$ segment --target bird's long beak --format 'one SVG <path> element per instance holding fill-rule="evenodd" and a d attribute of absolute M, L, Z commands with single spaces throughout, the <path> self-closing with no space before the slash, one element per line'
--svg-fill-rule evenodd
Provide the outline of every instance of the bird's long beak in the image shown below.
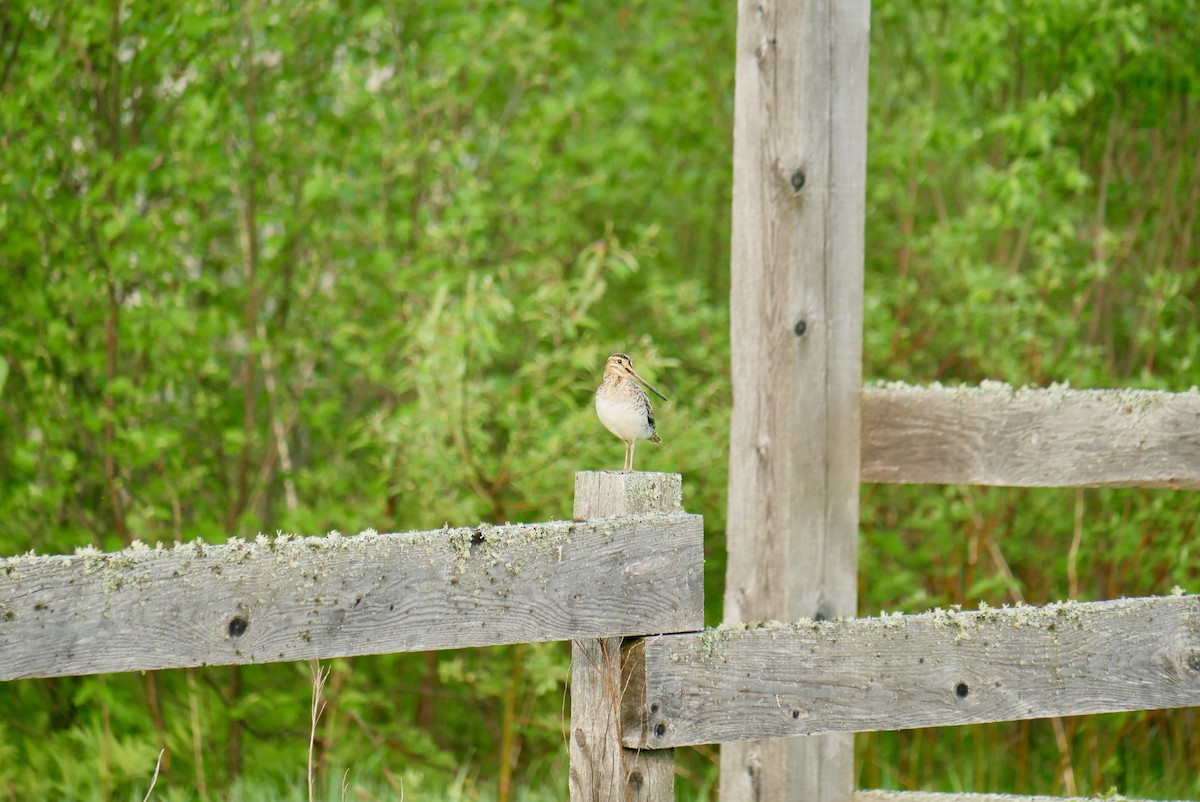
<path fill-rule="evenodd" d="M 652 385 L 643 378 L 635 371 L 630 366 L 630 371 L 635 379 L 652 392 L 665 401 L 669 399 L 664 395 Z"/>

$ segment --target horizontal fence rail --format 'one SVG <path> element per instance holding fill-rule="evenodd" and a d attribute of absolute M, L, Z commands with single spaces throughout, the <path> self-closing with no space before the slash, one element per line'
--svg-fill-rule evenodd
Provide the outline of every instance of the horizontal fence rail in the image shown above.
<path fill-rule="evenodd" d="M 1015 389 L 1003 383 L 987 382 L 978 387 L 958 387 L 892 385 L 864 388 L 862 400 L 862 481 L 878 483 L 918 483 L 1050 487 L 1130 487 L 1200 489 L 1200 391 L 1177 393 L 1135 390 Z"/>
<path fill-rule="evenodd" d="M 216 545 L 197 542 L 163 549 L 133 548 L 118 552 L 0 559 L 0 680 L 208 665 L 242 664 L 700 629 L 703 625 L 703 535 L 700 515 L 670 514 L 581 522 L 488 526 L 396 534 L 366 533 L 351 537 L 278 537 Z"/>
<path fill-rule="evenodd" d="M 1200 705 L 1200 596 L 1177 596 L 962 612 L 948 611 L 837 621 L 721 627 L 697 633 L 646 638 L 627 644 L 623 656 L 623 741 L 627 747 L 657 748 L 839 731 L 877 731 Z"/>

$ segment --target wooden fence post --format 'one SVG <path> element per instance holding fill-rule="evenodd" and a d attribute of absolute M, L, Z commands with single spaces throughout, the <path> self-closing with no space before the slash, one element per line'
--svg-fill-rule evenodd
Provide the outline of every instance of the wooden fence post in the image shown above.
<path fill-rule="evenodd" d="M 731 339 L 733 406 L 730 441 L 725 622 L 854 616 L 856 593 L 863 267 L 869 0 L 740 0 L 737 30 L 732 228 Z M 848 802 L 853 792 L 853 736 L 838 734 L 724 745 L 721 751 L 721 799 L 725 802 L 762 801 Z"/>
<path fill-rule="evenodd" d="M 674 802 L 674 750 L 635 750 L 621 746 L 621 637 L 572 642 L 572 655 L 569 789 L 571 802 Z M 586 520 L 644 514 L 681 512 L 681 475 L 643 472 L 580 472 L 576 474 L 574 519 Z"/>

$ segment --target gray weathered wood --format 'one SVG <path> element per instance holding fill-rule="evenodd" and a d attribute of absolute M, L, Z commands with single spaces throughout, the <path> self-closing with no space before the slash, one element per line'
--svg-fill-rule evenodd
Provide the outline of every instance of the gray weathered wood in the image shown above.
<path fill-rule="evenodd" d="M 0 559 L 0 679 L 226 664 L 255 663 L 695 629 L 702 626 L 702 519 L 675 514 L 588 523 L 561 522 L 323 538 L 276 537 L 214 546 L 198 542 L 161 550 L 138 548 L 118 552 Z"/>
<path fill-rule="evenodd" d="M 980 387 L 949 388 L 894 385 L 864 389 L 862 404 L 862 481 L 892 483 L 942 483 L 1050 487 L 1119 487 L 1200 488 L 1200 392 L 1173 393 L 1133 390 L 1014 389 L 1001 383 L 986 383 Z"/>
<path fill-rule="evenodd" d="M 731 426 L 727 586 L 724 621 L 853 615 L 856 595 L 860 379 L 869 4 L 866 0 L 740 0 L 738 15 L 734 138 L 731 324 L 733 407 Z M 721 797 L 725 802 L 762 801 L 848 802 L 853 787 L 853 743 L 851 737 L 837 735 L 798 741 L 731 745 L 721 750 Z"/>
<path fill-rule="evenodd" d="M 1200 596 L 1180 596 L 958 612 L 948 611 L 821 623 L 771 624 L 644 639 L 640 659 L 625 661 L 630 691 L 623 712 L 626 746 L 665 747 L 828 732 L 877 731 L 1200 705 Z"/>
<path fill-rule="evenodd" d="M 674 758 L 672 750 L 646 751 L 621 746 L 622 638 L 574 641 L 572 659 L 569 792 L 573 802 L 674 802 Z M 592 521 L 651 512 L 679 513 L 682 509 L 681 478 L 678 474 L 603 472 L 577 472 L 573 517 Z M 702 599 L 695 605 L 693 613 L 703 619 Z M 702 559 L 692 564 L 702 576 Z M 630 597 L 631 605 L 640 603 L 635 597 Z"/>
<path fill-rule="evenodd" d="M 622 747 L 621 736 L 621 638 L 573 641 L 572 658 L 569 789 L 572 802 L 674 802 L 674 754 L 672 749 L 644 750 Z"/>
<path fill-rule="evenodd" d="M 681 475 L 669 473 L 602 471 L 576 472 L 573 519 L 585 520 L 657 513 L 682 513 Z"/>
<path fill-rule="evenodd" d="M 897 791 L 862 790 L 856 791 L 853 798 L 854 802 L 1111 802 L 1115 797 L 1062 797 L 983 793 L 944 793 L 920 791 Z M 1123 796 L 1115 798 L 1123 802 L 1148 802 L 1148 800 L 1131 799 Z"/>

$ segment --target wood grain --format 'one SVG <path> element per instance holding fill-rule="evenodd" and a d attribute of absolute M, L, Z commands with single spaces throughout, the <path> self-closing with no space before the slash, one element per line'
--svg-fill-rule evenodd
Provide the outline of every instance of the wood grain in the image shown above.
<path fill-rule="evenodd" d="M 625 661 L 629 687 L 643 692 L 630 694 L 623 712 L 626 745 L 651 748 L 830 732 L 877 731 L 1200 705 L 1200 596 L 1181 596 L 996 609 L 966 613 L 949 611 L 821 623 L 773 624 L 644 639 L 640 654 L 645 659 Z"/>
<path fill-rule="evenodd" d="M 576 473 L 573 518 L 580 521 L 607 518 L 658 513 L 682 513 L 682 479 L 681 474 L 648 472 L 585 471 Z"/>
<path fill-rule="evenodd" d="M 1175 393 L 1129 390 L 1014 389 L 1004 384 L 988 383 L 975 388 L 889 386 L 864 389 L 862 401 L 862 481 L 888 483 L 945 483 L 1045 487 L 1139 487 L 1200 489 L 1200 392 Z"/>
<path fill-rule="evenodd" d="M 731 336 L 733 407 L 731 424 L 725 621 L 853 615 L 856 595 L 859 435 L 858 402 L 861 378 L 863 252 L 869 3 L 864 0 L 743 0 L 738 4 L 732 217 Z M 721 797 L 725 802 L 803 800 L 810 802 L 848 802 L 853 786 L 853 746 L 851 738 L 838 735 L 801 741 L 733 745 L 721 750 Z"/>
<path fill-rule="evenodd" d="M 621 638 L 577 640 L 572 645 L 569 793 L 571 802 L 674 802 L 674 749 L 644 750 L 625 748 L 621 741 Z"/>
<path fill-rule="evenodd" d="M 569 791 L 571 802 L 674 802 L 674 755 L 671 749 L 649 751 L 625 748 L 621 744 L 622 638 L 605 638 L 572 642 L 572 658 Z M 573 517 L 596 520 L 654 512 L 682 512 L 681 477 L 677 474 L 631 472 L 577 472 Z M 703 618 L 702 600 L 694 612 Z M 702 575 L 702 563 L 696 566 Z"/>
<path fill-rule="evenodd" d="M 700 517 L 678 514 L 586 523 L 562 522 L 324 538 L 277 537 L 217 546 L 195 543 L 170 549 L 0 559 L 0 679 L 282 661 L 696 629 L 703 625 L 702 524 Z"/>

